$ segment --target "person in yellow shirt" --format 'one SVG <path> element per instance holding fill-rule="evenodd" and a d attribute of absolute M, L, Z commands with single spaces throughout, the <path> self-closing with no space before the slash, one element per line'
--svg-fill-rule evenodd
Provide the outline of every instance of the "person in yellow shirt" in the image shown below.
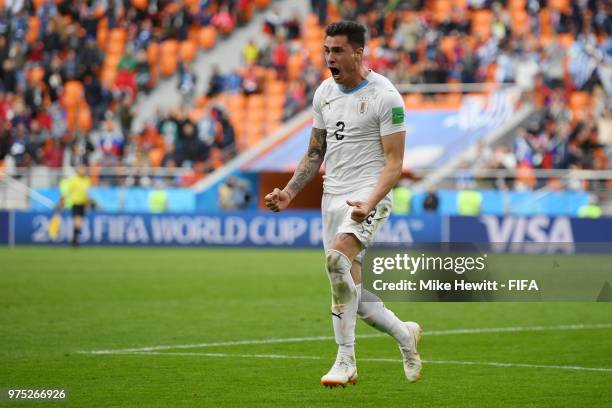
<path fill-rule="evenodd" d="M 63 186 L 62 193 L 62 197 L 60 203 L 60 208 L 63 207 L 65 202 L 69 202 L 72 206 L 71 209 L 73 221 L 73 230 L 72 245 L 74 246 L 78 245 L 78 236 L 80 235 L 82 222 L 85 215 L 86 209 L 90 202 L 89 195 L 89 190 L 91 183 L 91 181 L 87 173 L 87 168 L 83 165 L 79 165 L 77 169 L 77 173 L 66 181 Z"/>

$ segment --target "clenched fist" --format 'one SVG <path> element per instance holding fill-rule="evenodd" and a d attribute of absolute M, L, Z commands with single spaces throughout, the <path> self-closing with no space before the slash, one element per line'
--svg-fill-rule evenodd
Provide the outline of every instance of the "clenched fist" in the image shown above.
<path fill-rule="evenodd" d="M 370 216 L 374 209 L 370 207 L 368 203 L 364 201 L 359 201 L 347 200 L 346 203 L 353 208 L 351 215 L 351 219 L 356 222 L 361 223 L 366 220 Z"/>
<path fill-rule="evenodd" d="M 286 209 L 291 201 L 291 197 L 286 191 L 275 188 L 273 191 L 265 196 L 264 200 L 266 207 L 275 212 L 278 212 Z"/>

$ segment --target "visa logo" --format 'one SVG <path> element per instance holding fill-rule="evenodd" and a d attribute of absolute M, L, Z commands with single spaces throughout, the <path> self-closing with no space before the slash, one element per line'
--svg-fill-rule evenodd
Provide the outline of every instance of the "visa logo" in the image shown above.
<path fill-rule="evenodd" d="M 513 245 L 516 243 L 540 243 L 555 244 L 554 248 L 550 245 L 529 245 L 529 252 L 539 253 L 564 252 L 572 253 L 574 249 L 573 243 L 574 239 L 570 219 L 565 217 L 532 216 L 534 217 L 511 216 L 499 218 L 495 216 L 480 216 L 479 221 L 485 225 L 489 242 L 494 243 L 500 243 L 513 244 L 503 246 L 505 250 L 509 250 L 523 251 L 528 248 L 522 245 Z"/>

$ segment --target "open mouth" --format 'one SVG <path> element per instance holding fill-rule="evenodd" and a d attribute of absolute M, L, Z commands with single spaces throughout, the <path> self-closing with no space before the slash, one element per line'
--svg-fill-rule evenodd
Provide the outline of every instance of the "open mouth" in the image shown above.
<path fill-rule="evenodd" d="M 330 71 L 332 75 L 332 76 L 336 77 L 340 74 L 340 70 L 338 68 L 334 67 L 329 67 Z"/>

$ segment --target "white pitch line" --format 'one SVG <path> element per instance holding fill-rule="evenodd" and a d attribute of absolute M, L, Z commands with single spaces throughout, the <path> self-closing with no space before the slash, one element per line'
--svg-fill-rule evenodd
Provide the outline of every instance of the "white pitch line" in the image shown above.
<path fill-rule="evenodd" d="M 292 355 L 272 354 L 239 354 L 217 353 L 179 352 L 148 352 L 118 352 L 114 354 L 129 355 L 150 355 L 183 356 L 216 357 L 243 358 L 278 359 L 326 360 L 330 357 Z M 612 372 L 612 368 L 571 366 L 516 363 L 492 362 L 459 361 L 445 360 L 423 360 L 423 363 L 430 364 L 457 365 L 487 366 L 500 367 L 534 368 L 584 371 L 607 372 Z M 403 361 L 399 359 L 383 358 L 359 358 L 358 361 L 371 362 L 400 363 Z"/>
<path fill-rule="evenodd" d="M 282 338 L 276 338 L 215 342 L 175 345 L 164 345 L 135 348 L 83 351 L 79 353 L 85 354 L 109 354 L 152 351 L 180 349 L 185 349 L 243 345 L 271 344 L 282 343 L 291 343 L 334 340 L 334 336 L 314 336 L 310 337 Z M 424 331 L 424 336 L 464 334 L 518 332 L 541 331 L 570 330 L 605 329 L 612 328 L 612 323 L 601 323 L 599 324 L 574 324 L 551 326 L 530 326 L 487 328 L 464 328 L 441 330 Z M 359 335 L 359 339 L 387 336 L 386 334 L 380 333 Z"/>

